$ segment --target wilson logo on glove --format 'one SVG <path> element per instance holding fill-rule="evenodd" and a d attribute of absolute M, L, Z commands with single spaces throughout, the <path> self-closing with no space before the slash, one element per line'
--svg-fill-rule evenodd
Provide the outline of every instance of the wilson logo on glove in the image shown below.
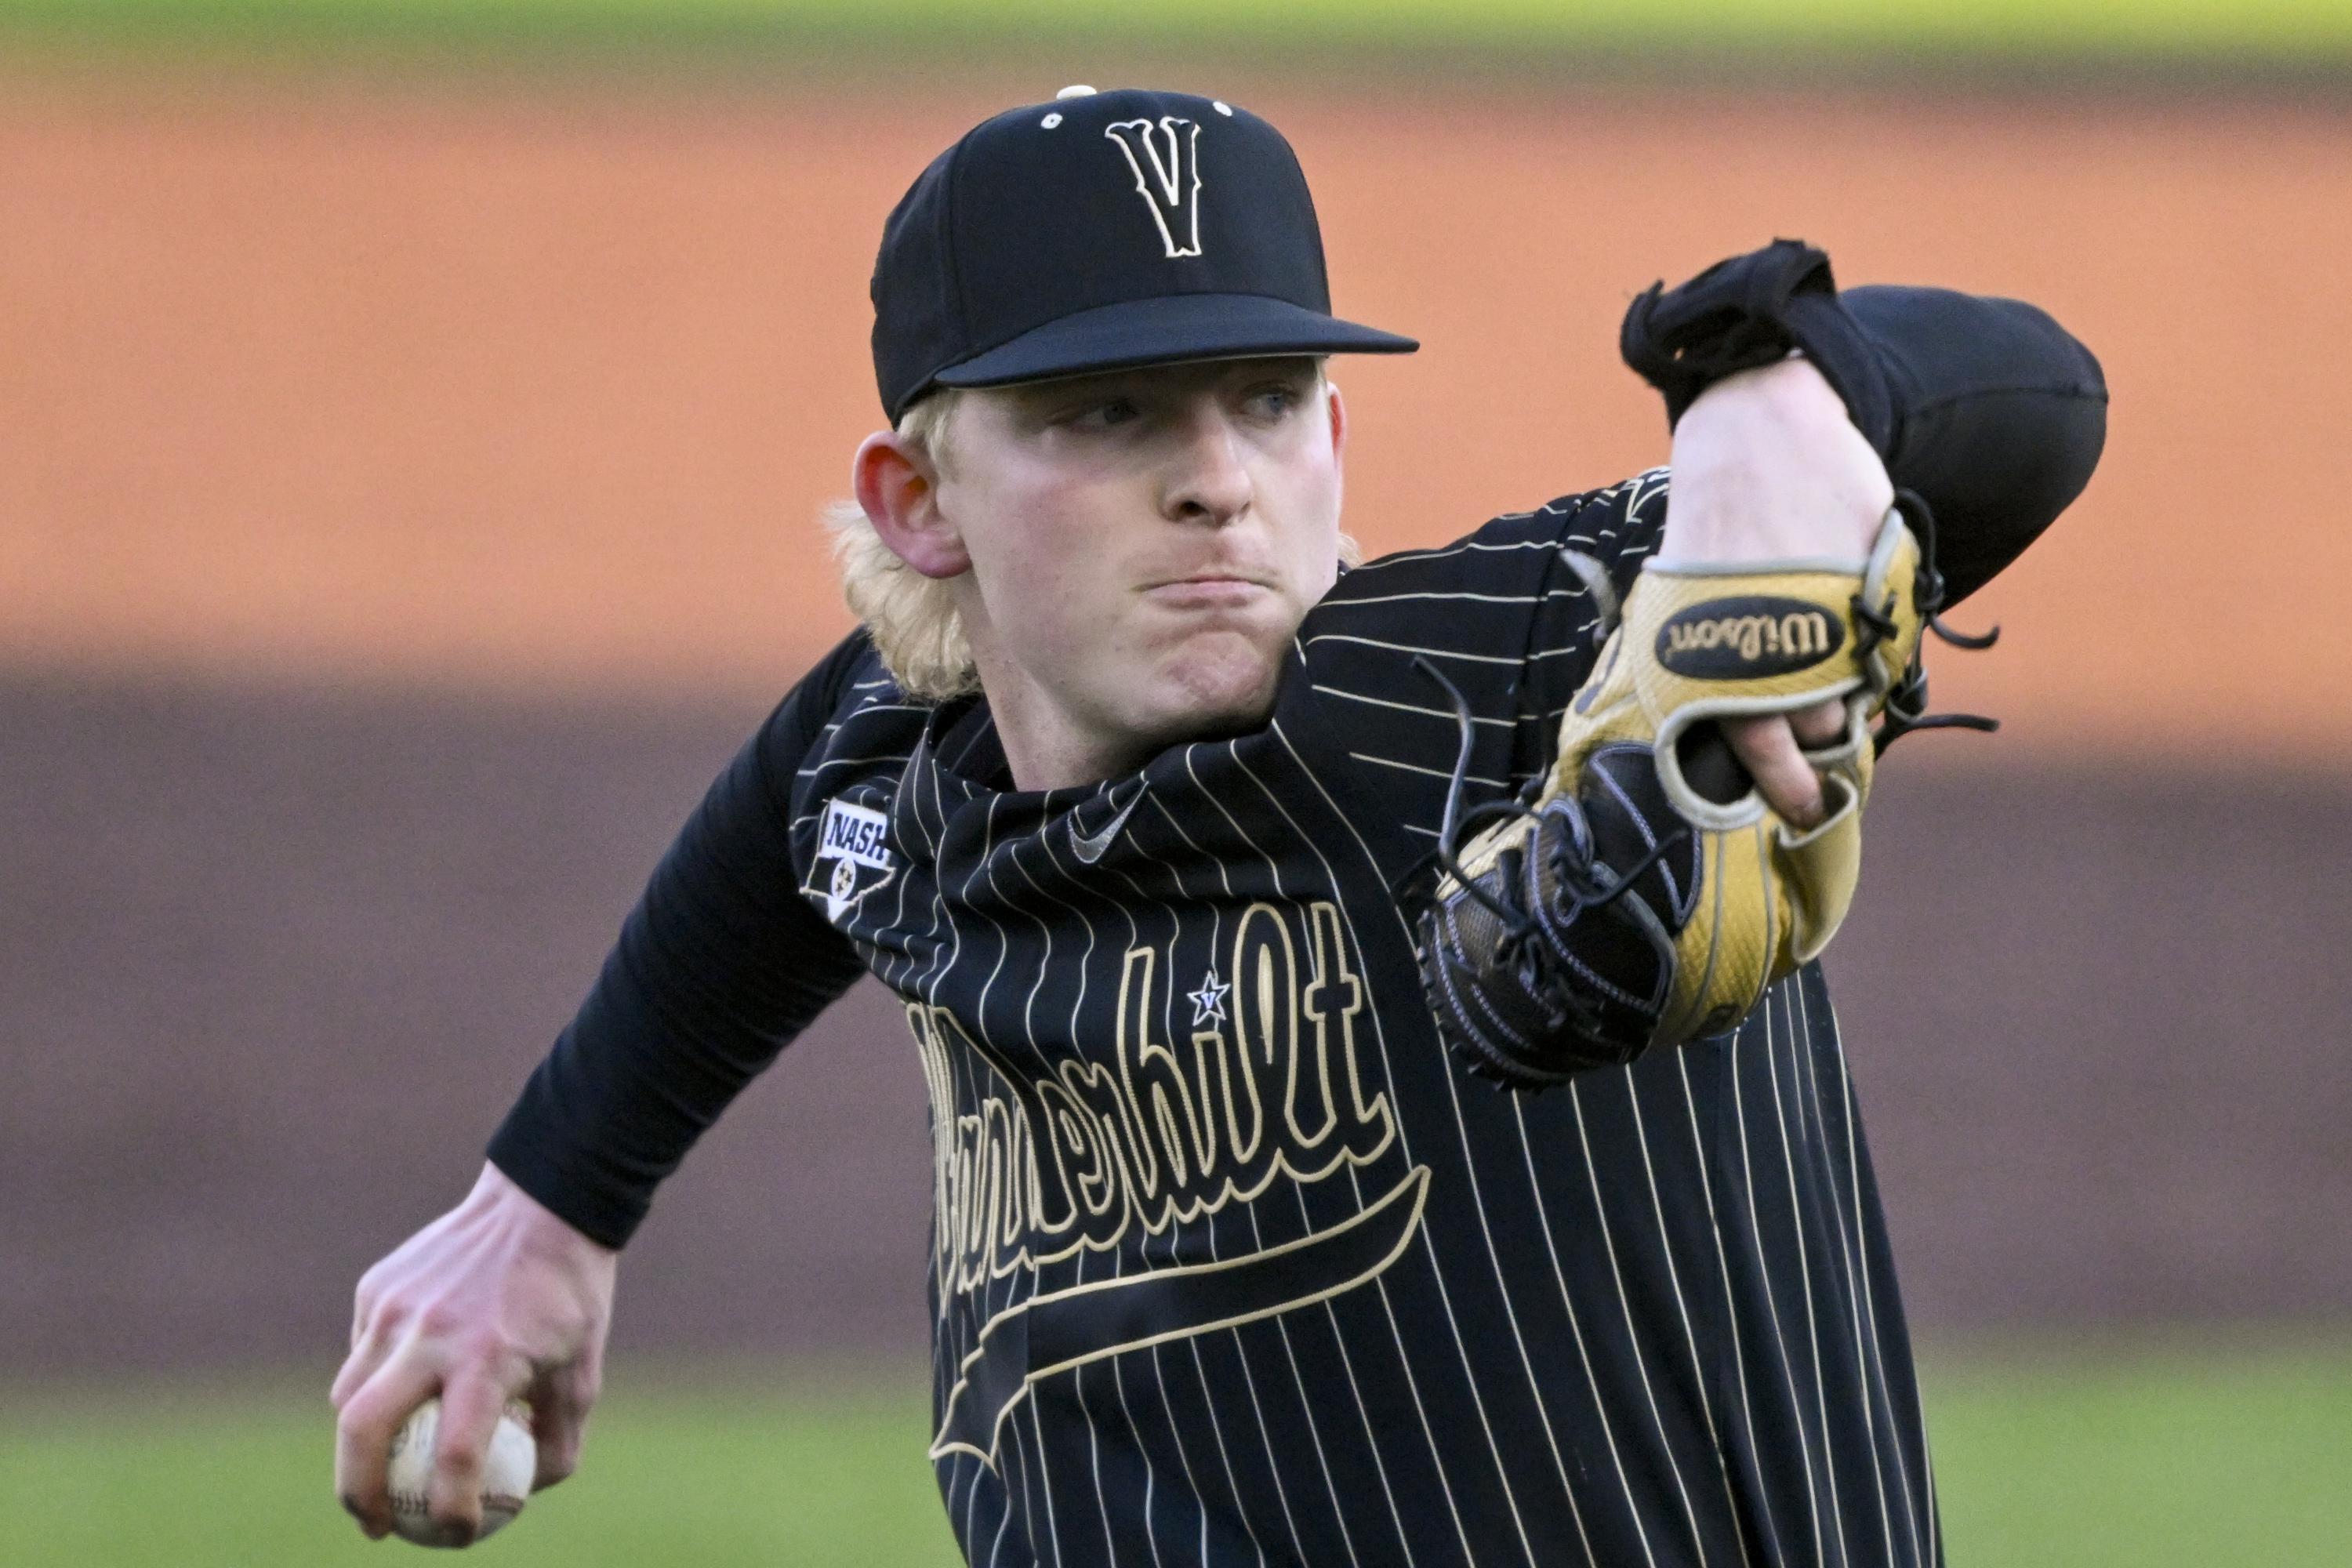
<path fill-rule="evenodd" d="M 1704 679 L 1771 677 L 1802 670 L 1831 657 L 1844 645 L 1844 627 L 1812 601 L 1761 595 L 1708 600 L 1675 614 L 1659 628 L 1655 648 L 1658 664 L 1677 675 Z"/>

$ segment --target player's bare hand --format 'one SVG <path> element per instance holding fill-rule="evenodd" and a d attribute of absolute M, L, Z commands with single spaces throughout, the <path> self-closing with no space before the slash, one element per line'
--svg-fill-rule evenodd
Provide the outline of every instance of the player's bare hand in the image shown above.
<path fill-rule="evenodd" d="M 1792 714 L 1718 720 L 1732 749 L 1767 804 L 1780 819 L 1801 830 L 1818 826 L 1825 814 L 1820 776 L 1800 748 L 1816 749 L 1834 743 L 1843 733 L 1846 719 L 1843 704 L 1831 700 Z"/>
<path fill-rule="evenodd" d="M 576 1468 L 586 1418 L 598 1392 L 618 1255 L 580 1234 L 488 1164 L 468 1197 L 371 1268 L 357 1286 L 351 1352 L 330 1394 L 337 1412 L 336 1484 L 340 1500 L 373 1540 L 391 1531 L 392 1509 L 385 1479 L 391 1441 L 414 1409 L 437 1394 L 444 1404 L 428 1506 L 432 1519 L 452 1541 L 471 1542 L 478 1529 L 481 1468 L 500 1414 L 509 1400 L 520 1398 L 531 1405 L 538 1458 L 535 1489 L 560 1481 Z"/>

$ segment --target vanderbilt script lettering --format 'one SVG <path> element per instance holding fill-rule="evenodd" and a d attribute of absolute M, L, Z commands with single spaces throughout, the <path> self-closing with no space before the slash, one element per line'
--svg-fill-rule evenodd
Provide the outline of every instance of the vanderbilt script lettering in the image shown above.
<path fill-rule="evenodd" d="M 1110 1249 L 1136 1225 L 1154 1234 L 1257 1195 L 1279 1176 L 1307 1184 L 1376 1159 L 1396 1136 L 1386 1094 L 1365 1092 L 1357 1028 L 1370 1000 L 1350 963 L 1337 906 L 1320 900 L 1302 907 L 1250 906 L 1235 927 L 1223 972 L 1232 977 L 1230 1005 L 1180 1041 L 1165 1037 L 1171 976 L 1163 954 L 1144 946 L 1128 950 L 1121 964 L 1114 1038 L 1108 1058 L 1066 1058 L 1045 1076 L 1017 1071 L 945 1008 L 913 1002 L 907 1013 L 923 1060 L 933 1109 L 937 1265 L 943 1295 L 1087 1249 Z M 978 1095 L 957 1093 L 959 1073 L 983 1075 Z"/>

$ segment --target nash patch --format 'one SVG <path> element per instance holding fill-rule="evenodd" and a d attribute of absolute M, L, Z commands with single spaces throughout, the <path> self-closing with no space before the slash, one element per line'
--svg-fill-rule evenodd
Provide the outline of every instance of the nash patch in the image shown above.
<path fill-rule="evenodd" d="M 1707 601 L 1678 612 L 1659 628 L 1655 650 L 1659 665 L 1678 675 L 1697 679 L 1759 679 L 1789 674 L 1819 664 L 1843 647 L 1844 634 L 1841 621 L 1811 601 L 1769 595 L 1744 595 Z"/>
<path fill-rule="evenodd" d="M 898 858 L 887 844 L 887 817 L 880 811 L 837 799 L 828 801 L 822 821 L 811 879 L 803 890 L 825 896 L 827 921 L 838 922 L 844 912 L 868 893 L 894 880 Z M 830 874 L 824 869 L 831 862 Z"/>

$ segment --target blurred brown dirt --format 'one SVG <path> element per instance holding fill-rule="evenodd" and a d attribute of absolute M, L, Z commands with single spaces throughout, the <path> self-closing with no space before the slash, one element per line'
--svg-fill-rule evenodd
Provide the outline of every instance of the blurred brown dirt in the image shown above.
<path fill-rule="evenodd" d="M 463 1189 L 489 1124 L 577 999 L 645 871 L 709 774 L 810 657 L 846 626 L 813 518 L 873 416 L 863 289 L 881 217 L 921 163 L 973 119 L 1037 84 L 895 103 L 834 86 L 715 97 L 0 81 L 0 1369 L 335 1358 L 358 1269 Z M 2108 459 L 2083 504 L 1961 619 L 2009 624 L 2000 651 L 1938 662 L 1939 696 L 2011 720 L 1999 742 L 1922 742 L 1883 795 L 1864 908 L 1832 958 L 1913 1305 L 1931 1327 L 2339 1310 L 2352 1292 L 2342 856 L 2352 816 L 2352 638 L 2331 609 L 2350 564 L 2352 388 L 2324 345 L 2352 340 L 2351 120 L 2290 109 L 1727 100 L 1580 88 L 1549 99 L 1237 97 L 1286 127 L 1318 184 L 1341 310 L 1424 337 L 1415 360 L 1350 364 L 1352 525 L 1375 549 L 1417 542 L 1663 458 L 1663 421 L 1612 353 L 1630 292 L 1781 232 L 1823 242 L 1845 279 L 1932 280 L 2034 299 L 2101 353 L 2116 395 Z M 861 990 L 752 1091 L 675 1182 L 634 1251 L 620 1337 L 642 1349 L 919 1343 L 927 1147 L 915 1059 L 886 1000 Z"/>
<path fill-rule="evenodd" d="M 467 701 L 285 687 L 0 678 L 0 1373 L 296 1361 L 332 1369 L 359 1272 L 467 1185 L 490 1128 L 588 984 L 629 901 L 678 820 L 760 716 L 759 705 Z M 1829 963 L 1914 1317 L 1932 1331 L 2338 1312 L 2352 1297 L 2352 1094 L 2340 858 L 2315 850 L 2352 837 L 2352 793 L 2332 777 L 2015 765 L 1925 739 L 1894 756 L 1874 802 L 1871 877 Z M 617 1338 L 629 1350 L 910 1350 L 922 1344 L 929 1151 L 918 1061 L 895 1005 L 871 985 L 856 991 L 743 1097 L 668 1185 L 630 1253 Z"/>

